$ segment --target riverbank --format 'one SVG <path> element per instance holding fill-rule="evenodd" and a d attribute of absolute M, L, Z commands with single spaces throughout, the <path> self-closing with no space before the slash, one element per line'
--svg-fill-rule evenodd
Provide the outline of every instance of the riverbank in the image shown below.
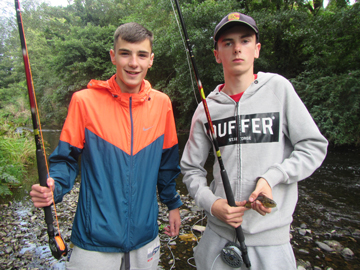
<path fill-rule="evenodd" d="M 326 212 L 320 213 L 312 212 L 317 209 L 313 204 L 313 199 L 310 195 L 306 195 L 304 189 L 300 185 L 300 199 L 297 210 L 294 215 L 294 220 L 291 232 L 292 240 L 291 240 L 297 260 L 299 270 L 304 269 L 328 270 L 335 269 L 360 269 L 358 244 L 360 240 L 360 229 L 349 226 L 344 228 L 332 227 L 326 219 Z M 0 244 L 0 269 L 64 269 L 64 259 L 58 261 L 52 257 L 48 245 L 48 239 L 42 210 L 34 208 L 30 199 L 22 202 L 17 202 L 1 205 L 0 232 L 1 237 Z M 161 261 L 159 269 L 195 269 L 192 250 L 202 233 L 192 230 L 195 224 L 200 231 L 207 223 L 199 208 L 195 206 L 194 201 L 186 195 L 181 195 L 184 205 L 181 210 L 182 225 L 179 237 L 171 239 L 164 234 L 160 232 L 161 244 Z M 68 245 L 71 233 L 71 226 L 75 212 L 79 189 L 78 182 L 69 194 L 64 197 L 64 201 L 57 206 L 60 228 L 62 236 Z M 159 224 L 167 224 L 167 215 L 165 207 L 160 204 L 159 217 Z"/>

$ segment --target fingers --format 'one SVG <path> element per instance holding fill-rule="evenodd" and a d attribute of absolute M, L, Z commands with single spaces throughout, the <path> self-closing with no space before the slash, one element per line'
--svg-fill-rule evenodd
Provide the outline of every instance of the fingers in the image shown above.
<path fill-rule="evenodd" d="M 219 200 L 215 201 L 211 208 L 212 214 L 220 220 L 236 228 L 242 224 L 244 212 L 248 210 L 247 208 L 243 207 L 241 207 L 245 205 L 246 201 L 239 202 L 235 202 L 238 207 L 233 207 L 229 205 L 225 199 L 217 199 Z"/>
<path fill-rule="evenodd" d="M 36 184 L 32 186 L 30 193 L 31 198 L 35 207 L 39 207 L 40 208 L 48 206 L 52 204 L 52 190 L 48 187 L 41 186 L 38 184 Z M 50 180 L 50 184 L 52 184 L 52 189 L 54 189 L 54 182 L 52 179 L 52 183 Z"/>
<path fill-rule="evenodd" d="M 257 211 L 260 214 L 264 216 L 267 214 L 271 213 L 272 209 L 270 208 L 264 207 L 262 203 L 258 201 L 254 201 L 256 202 L 253 202 L 251 206 L 253 210 Z"/>
<path fill-rule="evenodd" d="M 164 228 L 165 232 L 164 233 L 171 237 L 173 237 L 179 234 L 179 227 L 178 227 L 173 224 L 171 224 Z"/>
<path fill-rule="evenodd" d="M 181 224 L 180 212 L 178 208 L 174 209 L 169 211 L 169 225 L 163 229 L 165 229 L 165 232 L 163 232 L 171 237 L 178 235 Z"/>

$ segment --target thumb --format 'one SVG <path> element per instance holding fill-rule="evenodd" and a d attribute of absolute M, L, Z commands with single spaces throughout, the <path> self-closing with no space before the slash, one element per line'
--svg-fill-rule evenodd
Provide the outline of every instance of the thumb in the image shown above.
<path fill-rule="evenodd" d="M 254 202 L 259 195 L 260 192 L 256 189 L 255 189 L 250 196 L 249 199 L 250 202 Z"/>
<path fill-rule="evenodd" d="M 50 189 L 51 187 L 52 192 L 55 188 L 54 181 L 54 179 L 50 177 L 47 179 L 47 184 Z"/>

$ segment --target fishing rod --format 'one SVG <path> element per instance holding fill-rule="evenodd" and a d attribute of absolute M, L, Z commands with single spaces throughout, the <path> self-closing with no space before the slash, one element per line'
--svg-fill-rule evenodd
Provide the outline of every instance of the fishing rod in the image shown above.
<path fill-rule="evenodd" d="M 224 165 L 219 147 L 209 111 L 206 100 L 205 94 L 200 80 L 199 75 L 195 61 L 193 52 L 191 48 L 190 42 L 180 8 L 178 0 L 174 0 L 176 5 L 185 38 L 188 51 L 190 57 L 196 80 L 202 103 L 203 104 L 208 124 L 208 132 L 211 136 L 220 168 L 222 180 L 228 203 L 231 207 L 237 207 L 230 184 L 227 172 Z M 251 266 L 250 260 L 248 256 L 247 248 L 245 244 L 245 238 L 241 226 L 235 228 L 236 233 L 240 246 L 241 256 L 247 268 L 250 268 Z"/>
<path fill-rule="evenodd" d="M 35 138 L 37 166 L 38 170 L 39 180 L 41 186 L 47 186 L 47 180 L 48 172 L 47 165 L 44 153 L 41 144 L 39 136 L 40 133 L 42 136 L 41 129 L 39 134 L 38 123 L 36 113 L 37 109 L 36 102 L 36 98 L 34 89 L 26 42 L 24 31 L 22 18 L 20 8 L 19 0 L 15 0 L 15 6 L 20 38 L 23 57 L 26 76 L 29 99 L 34 133 Z M 60 259 L 61 256 L 66 256 L 68 251 L 67 246 L 59 233 L 55 235 L 53 223 L 53 218 L 52 213 L 51 206 L 46 206 L 48 207 L 44 207 L 45 221 L 47 225 L 47 231 L 49 239 L 49 246 L 53 256 L 57 259 Z M 40 118 L 39 121 L 40 124 Z"/>

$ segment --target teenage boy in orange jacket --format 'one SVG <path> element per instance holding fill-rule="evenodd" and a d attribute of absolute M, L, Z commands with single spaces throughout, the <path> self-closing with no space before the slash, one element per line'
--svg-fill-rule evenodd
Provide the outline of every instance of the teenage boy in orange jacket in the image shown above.
<path fill-rule="evenodd" d="M 157 270 L 160 248 L 157 219 L 158 209 L 156 187 L 162 202 L 168 206 L 170 224 L 165 231 L 170 237 L 179 234 L 180 221 L 179 208 L 182 204 L 175 187 L 175 180 L 180 172 L 178 150 L 178 142 L 171 102 L 168 96 L 152 88 L 149 82 L 144 79 L 153 62 L 154 56 L 152 50 L 153 34 L 144 27 L 135 23 L 126 23 L 117 29 L 114 36 L 114 48 L 110 50 L 111 61 L 116 67 L 116 74 L 107 81 L 91 80 L 87 89 L 77 92 L 73 95 L 58 147 L 50 157 L 50 177 L 47 185 L 51 188 L 33 185 L 30 194 L 36 207 L 51 206 L 53 189 L 55 202 L 59 202 L 66 193 L 70 191 L 79 172 L 78 159 L 81 154 L 81 184 L 78 204 L 72 231 L 71 242 L 75 245 L 66 269 L 131 269 L 146 269 Z"/>

